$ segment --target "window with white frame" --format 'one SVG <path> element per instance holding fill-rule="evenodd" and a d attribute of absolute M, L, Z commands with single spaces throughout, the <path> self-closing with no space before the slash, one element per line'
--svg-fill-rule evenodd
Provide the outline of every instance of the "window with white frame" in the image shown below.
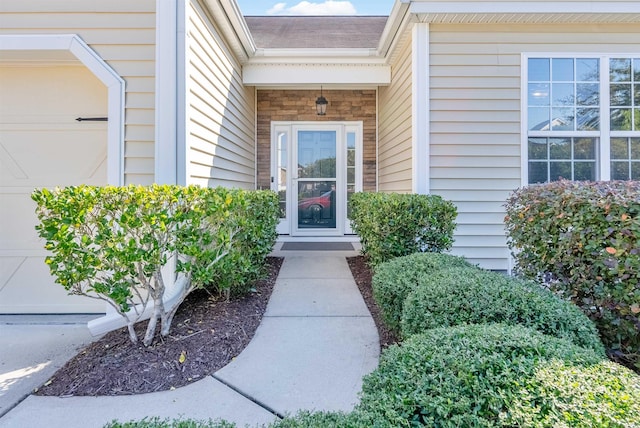
<path fill-rule="evenodd" d="M 619 56 L 563 57 L 529 56 L 526 60 L 526 80 L 527 88 L 526 105 L 527 137 L 527 182 L 531 184 L 558 180 L 562 178 L 573 180 L 640 180 L 640 58 Z"/>

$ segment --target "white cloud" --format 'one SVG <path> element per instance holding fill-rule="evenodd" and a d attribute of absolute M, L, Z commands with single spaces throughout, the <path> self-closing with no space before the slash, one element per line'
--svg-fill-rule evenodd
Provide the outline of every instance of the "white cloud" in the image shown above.
<path fill-rule="evenodd" d="M 357 13 L 356 9 L 350 1 L 325 0 L 323 3 L 314 3 L 307 1 L 302 1 L 296 5 L 288 8 L 286 3 L 278 3 L 266 12 L 270 15 L 354 15 Z"/>
<path fill-rule="evenodd" d="M 283 14 L 283 11 L 284 13 L 286 7 L 286 3 L 277 3 L 270 9 L 267 12 L 268 15 L 274 15 Z"/>

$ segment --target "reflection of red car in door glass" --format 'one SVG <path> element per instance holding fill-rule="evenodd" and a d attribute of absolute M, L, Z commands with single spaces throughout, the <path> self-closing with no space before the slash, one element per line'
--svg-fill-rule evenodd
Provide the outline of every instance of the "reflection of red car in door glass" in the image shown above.
<path fill-rule="evenodd" d="M 298 209 L 303 218 L 316 220 L 317 221 L 331 214 L 332 195 L 333 191 L 331 190 L 319 196 L 306 198 L 299 200 Z"/>

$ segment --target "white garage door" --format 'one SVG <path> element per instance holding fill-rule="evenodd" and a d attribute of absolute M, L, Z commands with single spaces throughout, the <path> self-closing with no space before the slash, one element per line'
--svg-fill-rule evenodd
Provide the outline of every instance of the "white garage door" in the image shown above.
<path fill-rule="evenodd" d="M 107 137 L 106 122 L 76 121 L 76 117 L 105 117 L 107 110 L 107 89 L 85 66 L 48 66 L 0 65 L 0 313 L 73 313 L 104 312 L 104 303 L 91 299 L 68 295 L 61 285 L 55 284 L 44 262 L 44 242 L 38 238 L 34 228 L 37 222 L 34 210 L 36 205 L 29 197 L 34 188 L 83 184 L 102 185 L 107 183 Z"/>

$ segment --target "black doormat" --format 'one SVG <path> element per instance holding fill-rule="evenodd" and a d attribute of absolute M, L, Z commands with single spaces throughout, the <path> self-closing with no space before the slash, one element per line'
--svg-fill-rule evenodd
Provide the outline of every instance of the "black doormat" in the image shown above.
<path fill-rule="evenodd" d="M 282 244 L 281 250 L 288 251 L 353 251 L 354 249 L 353 245 L 348 242 L 286 242 Z"/>

